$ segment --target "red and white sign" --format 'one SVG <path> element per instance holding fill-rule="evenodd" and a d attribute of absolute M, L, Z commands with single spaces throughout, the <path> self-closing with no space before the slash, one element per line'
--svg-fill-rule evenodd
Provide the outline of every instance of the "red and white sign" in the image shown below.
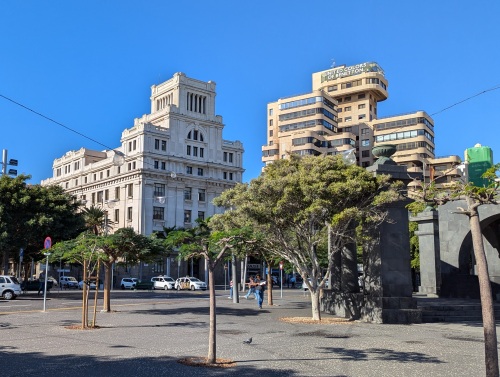
<path fill-rule="evenodd" d="M 283 261 L 280 261 L 279 266 L 280 270 L 283 270 Z"/>
<path fill-rule="evenodd" d="M 46 239 L 44 241 L 44 248 L 46 249 L 50 249 L 52 245 L 52 241 L 50 237 L 46 237 Z"/>

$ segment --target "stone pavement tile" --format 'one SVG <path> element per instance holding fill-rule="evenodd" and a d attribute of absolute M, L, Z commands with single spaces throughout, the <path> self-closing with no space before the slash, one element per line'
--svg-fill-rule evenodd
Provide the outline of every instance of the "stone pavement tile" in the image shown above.
<path fill-rule="evenodd" d="M 98 324 L 102 328 L 95 330 L 70 330 L 65 327 L 79 322 L 81 313 L 76 310 L 60 310 L 4 315 L 0 317 L 2 344 L 0 352 L 4 365 L 4 376 L 114 376 L 244 376 L 418 376 L 441 376 L 484 375 L 482 328 L 476 325 L 445 324 L 381 325 L 353 322 L 347 324 L 315 325 L 282 322 L 278 318 L 286 316 L 310 316 L 310 304 L 307 296 L 297 292 L 275 300 L 276 306 L 258 309 L 254 301 L 244 299 L 236 305 L 220 294 L 217 301 L 217 357 L 235 359 L 237 367 L 222 369 L 188 367 L 177 363 L 178 358 L 190 356 L 205 356 L 207 352 L 208 334 L 208 298 L 173 299 L 158 303 L 126 304 L 115 305 L 112 313 L 98 313 Z M 243 339 L 253 338 L 252 345 L 243 344 Z"/>

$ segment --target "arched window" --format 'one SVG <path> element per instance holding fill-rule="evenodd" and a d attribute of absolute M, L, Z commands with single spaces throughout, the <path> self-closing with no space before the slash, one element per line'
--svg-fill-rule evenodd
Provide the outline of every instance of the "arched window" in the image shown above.
<path fill-rule="evenodd" d="M 188 134 L 187 138 L 190 139 L 192 139 L 192 134 L 191 130 Z"/>

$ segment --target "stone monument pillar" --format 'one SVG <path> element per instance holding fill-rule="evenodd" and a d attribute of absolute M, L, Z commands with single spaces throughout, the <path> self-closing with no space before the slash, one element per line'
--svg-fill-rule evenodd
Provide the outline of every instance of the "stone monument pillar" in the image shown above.
<path fill-rule="evenodd" d="M 384 323 L 421 323 L 421 312 L 417 308 L 416 300 L 412 296 L 413 290 L 410 263 L 409 218 L 406 206 L 411 200 L 402 199 L 387 206 L 388 216 L 389 221 L 384 222 L 373 237 L 373 241 L 368 249 L 364 251 L 365 288 L 363 305 L 361 309 L 361 319 L 369 322 Z M 375 175 L 382 174 L 390 175 L 393 180 L 403 181 L 406 185 L 412 180 L 405 166 L 399 166 L 389 157 L 397 151 L 394 145 L 379 145 L 372 150 L 373 154 L 379 158 L 375 164 L 367 169 Z"/>
<path fill-rule="evenodd" d="M 441 281 L 441 276 L 440 265 L 441 261 L 440 254 L 439 235 L 438 212 L 431 209 L 430 208 L 409 219 L 418 223 L 418 230 L 415 234 L 419 237 L 420 253 L 420 280 L 419 293 L 427 294 L 427 296 L 432 296 L 436 297 L 440 295 Z"/>

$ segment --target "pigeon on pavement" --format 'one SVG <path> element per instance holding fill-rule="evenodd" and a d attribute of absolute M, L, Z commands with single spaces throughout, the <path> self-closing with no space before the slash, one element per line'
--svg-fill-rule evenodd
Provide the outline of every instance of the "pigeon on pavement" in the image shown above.
<path fill-rule="evenodd" d="M 250 338 L 243 341 L 244 344 L 248 344 L 252 343 L 252 338 Z"/>

